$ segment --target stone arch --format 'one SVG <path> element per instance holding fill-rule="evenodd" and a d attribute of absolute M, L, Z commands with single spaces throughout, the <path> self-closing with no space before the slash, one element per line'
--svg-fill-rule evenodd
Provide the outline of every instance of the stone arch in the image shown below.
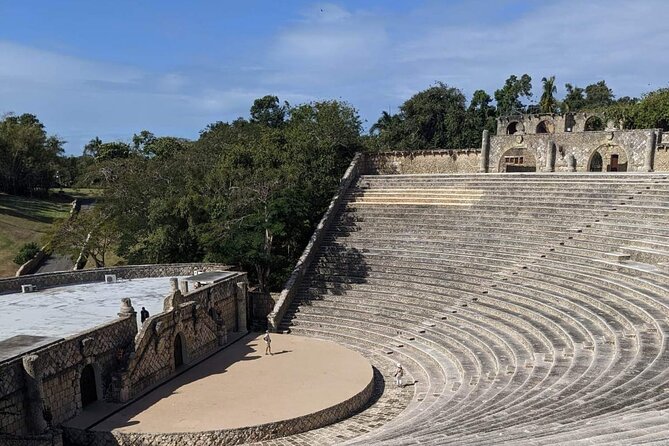
<path fill-rule="evenodd" d="M 603 144 L 591 152 L 588 162 L 587 170 L 591 172 L 603 171 L 608 172 L 626 172 L 629 167 L 629 159 L 625 150 L 620 146 L 613 144 Z"/>
<path fill-rule="evenodd" d="M 87 363 L 82 369 L 79 378 L 81 408 L 84 408 L 101 398 L 101 383 L 99 371 L 93 363 Z"/>
<path fill-rule="evenodd" d="M 498 172 L 536 172 L 536 157 L 528 148 L 511 148 L 504 152 L 499 161 Z"/>
<path fill-rule="evenodd" d="M 184 336 L 179 331 L 174 338 L 173 343 L 173 348 L 172 352 L 174 369 L 177 369 L 187 363 L 187 347 Z"/>
<path fill-rule="evenodd" d="M 591 172 L 601 172 L 603 169 L 603 159 L 601 155 L 598 151 L 595 151 L 592 155 L 589 162 L 588 169 Z"/>
<path fill-rule="evenodd" d="M 551 134 L 555 132 L 555 128 L 554 124 L 550 120 L 546 119 L 539 122 L 536 127 L 535 133 L 540 134 L 551 133 Z"/>
<path fill-rule="evenodd" d="M 508 135 L 512 135 L 516 133 L 521 130 L 521 128 L 522 124 L 518 121 L 512 121 L 507 125 L 506 130 L 506 134 Z"/>
<path fill-rule="evenodd" d="M 605 125 L 603 119 L 600 117 L 595 115 L 587 118 L 584 124 L 584 131 L 601 131 L 605 130 Z"/>

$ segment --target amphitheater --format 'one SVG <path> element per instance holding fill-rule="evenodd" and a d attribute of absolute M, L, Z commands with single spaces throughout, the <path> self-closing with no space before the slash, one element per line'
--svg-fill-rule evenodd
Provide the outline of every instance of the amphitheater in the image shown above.
<path fill-rule="evenodd" d="M 171 435 L 99 437 L 92 433 L 64 435 L 73 444 L 127 445 L 230 444 L 246 442 L 258 445 L 324 445 L 328 444 L 391 445 L 427 444 L 444 445 L 555 445 L 669 444 L 669 154 L 662 130 L 618 130 L 611 124 L 601 131 L 583 132 L 586 116 L 550 116 L 500 120 L 497 135 L 483 135 L 481 148 L 446 151 L 404 152 L 356 155 L 329 208 L 267 318 L 269 329 L 289 336 L 331 341 L 365 359 L 372 366 L 371 385 L 356 396 L 356 402 L 324 423 L 309 423 L 309 414 L 299 419 L 305 426 L 240 437 L 219 437 L 207 431 L 179 437 Z M 392 378 L 397 362 L 406 370 L 404 387 L 395 387 Z M 242 337 L 246 328 L 237 326 L 235 333 Z M 187 305 L 190 294 L 180 296 Z"/>

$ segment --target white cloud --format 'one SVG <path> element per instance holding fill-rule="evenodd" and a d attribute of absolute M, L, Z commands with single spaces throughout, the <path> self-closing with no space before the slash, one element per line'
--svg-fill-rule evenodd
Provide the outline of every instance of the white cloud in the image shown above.
<path fill-rule="evenodd" d="M 71 84 L 84 81 L 93 82 L 120 84 L 130 84 L 138 82 L 142 79 L 143 75 L 141 71 L 134 68 L 86 60 L 62 54 L 37 49 L 5 41 L 0 41 L 0 79 L 10 80 L 16 79 L 44 84 Z"/>

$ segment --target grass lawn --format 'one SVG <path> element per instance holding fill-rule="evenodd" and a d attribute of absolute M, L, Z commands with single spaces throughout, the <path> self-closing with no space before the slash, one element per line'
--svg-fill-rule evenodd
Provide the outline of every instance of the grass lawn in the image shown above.
<path fill-rule="evenodd" d="M 14 196 L 0 193 L 0 277 L 13 276 L 18 268 L 13 259 L 22 245 L 29 242 L 36 242 L 40 247 L 44 244 L 54 222 L 68 216 L 73 198 L 96 198 L 100 196 L 100 190 L 94 189 L 67 189 L 61 194 L 58 189 L 54 189 L 49 199 L 40 199 Z"/>

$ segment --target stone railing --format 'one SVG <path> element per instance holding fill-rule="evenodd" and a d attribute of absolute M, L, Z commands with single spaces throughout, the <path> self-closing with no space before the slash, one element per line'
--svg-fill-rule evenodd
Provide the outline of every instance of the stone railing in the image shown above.
<path fill-rule="evenodd" d="M 356 153 L 350 165 L 342 178 L 338 189 L 328 208 L 323 216 L 310 240 L 287 281 L 276 303 L 272 312 L 267 316 L 269 330 L 276 331 L 285 313 L 290 305 L 299 286 L 308 268 L 318 252 L 327 231 L 336 218 L 340 205 L 344 202 L 347 190 L 358 178 L 360 174 L 364 172 L 365 164 L 365 156 L 361 153 Z"/>
<path fill-rule="evenodd" d="M 140 265 L 121 266 L 106 268 L 98 268 L 86 270 L 36 274 L 17 277 L 13 277 L 0 279 L 0 294 L 20 292 L 22 285 L 34 285 L 39 289 L 73 284 L 104 281 L 104 276 L 108 274 L 115 274 L 118 278 L 123 279 L 190 275 L 195 271 L 228 270 L 230 266 L 222 264 L 198 263 L 179 263 L 177 264 L 162 264 Z"/>

